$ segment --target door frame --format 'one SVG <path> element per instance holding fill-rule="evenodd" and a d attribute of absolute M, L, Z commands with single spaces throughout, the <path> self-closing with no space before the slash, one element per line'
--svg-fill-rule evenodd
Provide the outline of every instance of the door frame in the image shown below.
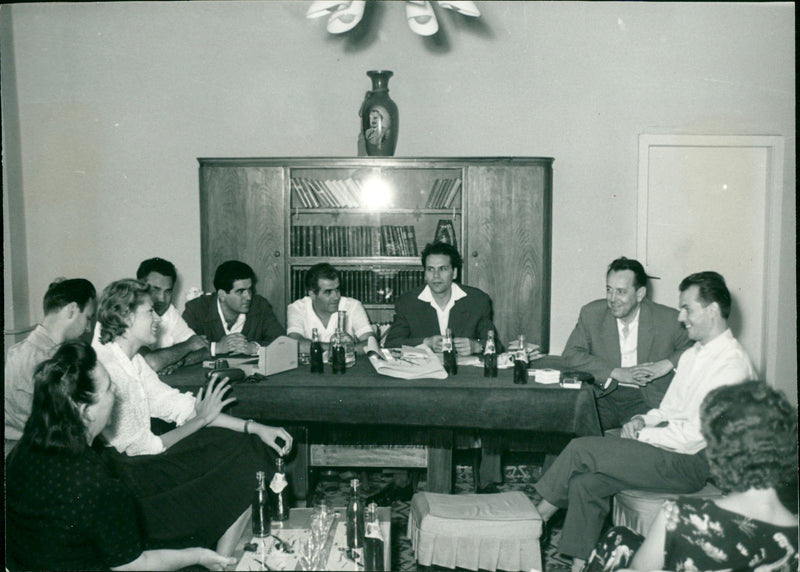
<path fill-rule="evenodd" d="M 647 266 L 648 209 L 649 203 L 649 171 L 651 150 L 660 147 L 758 148 L 767 150 L 765 217 L 763 222 L 764 242 L 764 264 L 761 337 L 762 354 L 754 359 L 757 370 L 768 380 L 772 380 L 777 370 L 777 360 L 779 307 L 779 296 L 782 224 L 781 214 L 783 190 L 784 138 L 780 136 L 750 135 L 691 135 L 669 134 L 640 134 L 639 140 L 638 190 L 637 195 L 637 258 Z"/>

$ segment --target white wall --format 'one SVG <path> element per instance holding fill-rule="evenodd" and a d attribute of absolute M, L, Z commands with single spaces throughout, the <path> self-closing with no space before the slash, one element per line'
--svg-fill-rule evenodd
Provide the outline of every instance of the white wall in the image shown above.
<path fill-rule="evenodd" d="M 13 48 L 2 51 L 4 114 L 18 113 L 18 137 L 6 141 L 6 162 L 17 158 L 24 209 L 30 316 L 39 318 L 41 296 L 55 275 L 86 276 L 101 288 L 111 280 L 132 274 L 141 258 L 157 255 L 174 260 L 188 286 L 200 284 L 200 261 L 197 156 L 355 156 L 359 105 L 369 84 L 366 69 L 393 69 L 390 91 L 401 111 L 398 156 L 554 156 L 552 351 L 561 351 L 582 303 L 604 294 L 604 268 L 615 256 L 636 254 L 637 139 L 640 133 L 767 134 L 786 136 L 782 292 L 782 387 L 796 397 L 795 236 L 795 90 L 794 8 L 791 4 L 478 2 L 483 15 L 476 23 L 441 10 L 441 39 L 422 39 L 406 27 L 402 3 L 370 3 L 373 24 L 359 41 L 327 35 L 324 20 L 305 20 L 306 2 L 226 2 L 22 4 L 0 7 L 4 27 L 13 27 Z M 12 91 L 19 108 L 5 108 Z M 707 269 L 714 268 L 714 253 L 709 251 Z"/>

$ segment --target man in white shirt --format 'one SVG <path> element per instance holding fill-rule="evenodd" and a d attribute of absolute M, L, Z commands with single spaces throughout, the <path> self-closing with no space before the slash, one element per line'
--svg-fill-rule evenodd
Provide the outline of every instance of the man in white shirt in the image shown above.
<path fill-rule="evenodd" d="M 96 308 L 96 292 L 94 287 L 87 279 L 78 278 L 74 279 L 60 279 L 50 284 L 43 300 L 44 319 L 26 338 L 9 349 L 5 360 L 4 399 L 4 452 L 6 456 L 21 437 L 24 427 L 31 412 L 34 387 L 34 372 L 39 363 L 50 358 L 60 344 L 67 341 L 76 340 L 91 330 Z"/>
<path fill-rule="evenodd" d="M 298 340 L 298 352 L 309 353 L 313 330 L 316 329 L 324 350 L 329 350 L 329 342 L 338 325 L 338 311 L 345 311 L 347 318 L 345 326 L 346 333 L 350 335 L 356 343 L 356 350 L 363 353 L 368 339 L 374 336 L 374 331 L 364 308 L 358 300 L 341 295 L 339 272 L 329 263 L 319 263 L 308 269 L 305 278 L 307 295 L 289 305 L 287 309 L 287 335 Z"/>
<path fill-rule="evenodd" d="M 723 277 L 715 272 L 706 271 L 690 275 L 680 283 L 680 304 L 678 318 L 695 344 L 681 355 L 674 378 L 659 407 L 635 416 L 622 427 L 621 436 L 587 437 L 572 440 L 535 486 L 543 498 L 536 507 L 545 522 L 561 507 L 567 510 L 558 550 L 573 557 L 573 570 L 581 570 L 599 538 L 604 520 L 609 511 L 612 496 L 621 490 L 642 489 L 679 493 L 693 492 L 703 487 L 710 473 L 704 452 L 705 442 L 700 431 L 699 407 L 706 395 L 715 388 L 755 379 L 756 374 L 746 352 L 730 332 L 727 321 L 730 312 L 731 298 Z"/>
<path fill-rule="evenodd" d="M 643 413 L 659 405 L 672 379 L 674 369 L 681 355 L 692 344 L 685 330 L 677 320 L 678 310 L 650 301 L 646 296 L 648 276 L 639 261 L 622 257 L 615 260 L 609 265 L 606 276 L 606 298 L 593 301 L 581 308 L 579 319 L 562 353 L 565 364 L 569 369 L 588 372 L 594 376 L 597 387 L 597 407 L 602 428 L 606 430 L 620 427 L 634 415 Z"/>
<path fill-rule="evenodd" d="M 142 261 L 135 277 L 149 286 L 154 309 L 161 319 L 156 343 L 151 348 L 143 348 L 140 352 L 153 370 L 163 374 L 178 366 L 199 363 L 209 355 L 209 343 L 205 338 L 196 334 L 187 324 L 172 303 L 173 291 L 177 277 L 175 266 L 169 261 L 157 257 Z"/>

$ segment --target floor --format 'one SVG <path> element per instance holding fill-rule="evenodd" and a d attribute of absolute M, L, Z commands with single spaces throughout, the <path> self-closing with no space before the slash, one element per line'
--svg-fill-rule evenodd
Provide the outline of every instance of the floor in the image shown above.
<path fill-rule="evenodd" d="M 318 475 L 313 499 L 321 495 L 333 506 L 345 506 L 348 487 L 348 479 L 354 476 L 367 477 L 367 490 L 378 490 L 392 480 L 391 475 L 378 470 L 372 470 L 368 472 L 344 470 L 340 471 L 327 471 Z M 520 490 L 526 493 L 535 503 L 540 499 L 532 486 L 542 474 L 541 457 L 535 454 L 521 454 L 514 458 L 506 459 L 504 463 L 504 482 L 500 487 L 500 491 Z M 397 501 L 392 504 L 392 569 L 401 572 L 417 572 L 410 541 L 405 537 L 410 503 Z M 560 532 L 557 524 L 552 531 L 551 544 L 543 553 L 543 561 L 546 572 L 560 572 L 571 569 L 569 560 L 561 558 L 555 549 Z M 455 463 L 455 483 L 454 492 L 457 494 L 474 492 L 473 485 L 472 466 L 467 463 L 461 463 L 457 457 Z M 424 471 L 421 471 L 417 485 L 417 490 L 425 490 Z M 434 566 L 434 571 L 445 570 Z"/>

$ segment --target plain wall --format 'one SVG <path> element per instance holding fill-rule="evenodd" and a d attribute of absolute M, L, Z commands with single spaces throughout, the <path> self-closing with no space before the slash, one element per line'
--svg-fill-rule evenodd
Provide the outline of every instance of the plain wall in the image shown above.
<path fill-rule="evenodd" d="M 422 38 L 409 31 L 402 2 L 368 2 L 366 19 L 354 33 L 337 37 L 325 32 L 325 19 L 306 20 L 307 2 L 147 2 L 7 5 L 1 7 L 4 155 L 11 214 L 23 216 L 8 237 L 16 264 L 14 274 L 16 316 L 39 320 L 42 294 L 55 276 L 86 276 L 102 289 L 111 280 L 133 275 L 140 259 L 157 255 L 173 260 L 182 276 L 182 289 L 200 285 L 200 243 L 197 156 L 355 156 L 359 106 L 368 87 L 367 69 L 393 69 L 389 92 L 401 110 L 397 156 L 554 156 L 551 352 L 560 353 L 583 303 L 604 295 L 604 268 L 615 256 L 636 254 L 637 137 L 643 133 L 783 135 L 785 139 L 781 304 L 779 386 L 796 399 L 795 166 L 795 29 L 793 4 L 506 2 L 477 2 L 483 15 L 476 21 L 438 8 L 442 30 L 437 38 Z M 714 253 L 709 252 L 707 269 L 714 269 Z"/>

